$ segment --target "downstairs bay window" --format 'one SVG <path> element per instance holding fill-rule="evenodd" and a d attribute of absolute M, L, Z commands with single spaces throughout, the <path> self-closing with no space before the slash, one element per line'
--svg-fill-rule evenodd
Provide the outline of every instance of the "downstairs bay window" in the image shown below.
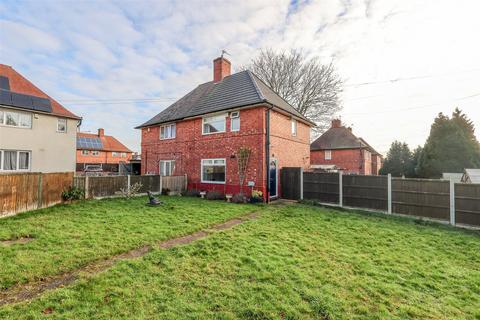
<path fill-rule="evenodd" d="M 201 159 L 201 183 L 211 183 L 224 184 L 226 180 L 226 159 Z"/>

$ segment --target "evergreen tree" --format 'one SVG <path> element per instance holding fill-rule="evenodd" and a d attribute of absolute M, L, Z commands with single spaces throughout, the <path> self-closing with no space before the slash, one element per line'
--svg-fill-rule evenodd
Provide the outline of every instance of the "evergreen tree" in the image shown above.
<path fill-rule="evenodd" d="M 414 172 L 412 161 L 413 155 L 406 143 L 398 141 L 394 141 L 391 146 L 387 154 L 387 156 L 379 173 L 382 175 L 391 174 L 396 177 L 406 176 L 409 177 L 413 176 Z"/>
<path fill-rule="evenodd" d="M 417 172 L 421 177 L 432 178 L 437 178 L 441 177 L 443 172 L 462 172 L 466 168 L 480 168 L 480 145 L 475 136 L 473 122 L 457 108 L 453 113 L 451 118 L 441 113 L 438 115 L 431 127 L 430 134 L 428 138 L 421 154 L 417 168 Z"/>

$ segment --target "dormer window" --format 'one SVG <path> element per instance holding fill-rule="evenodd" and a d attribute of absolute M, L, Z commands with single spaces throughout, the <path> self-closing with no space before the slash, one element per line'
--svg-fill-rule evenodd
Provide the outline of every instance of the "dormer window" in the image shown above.
<path fill-rule="evenodd" d="M 174 139 L 176 136 L 176 124 L 174 123 L 172 124 L 164 125 L 160 127 L 160 138 L 161 140 L 168 139 Z"/>

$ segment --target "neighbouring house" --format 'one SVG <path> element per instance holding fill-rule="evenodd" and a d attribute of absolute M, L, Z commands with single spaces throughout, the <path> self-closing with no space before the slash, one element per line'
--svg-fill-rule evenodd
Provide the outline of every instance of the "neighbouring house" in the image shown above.
<path fill-rule="evenodd" d="M 466 183 L 480 184 L 480 169 L 465 169 L 462 177 L 461 182 Z"/>
<path fill-rule="evenodd" d="M 75 152 L 76 134 L 81 118 L 68 110 L 33 84 L 10 66 L 0 64 L 0 173 L 23 172 L 75 172 Z"/>
<path fill-rule="evenodd" d="M 382 165 L 383 157 L 363 139 L 355 136 L 350 128 L 343 126 L 340 119 L 334 119 L 330 128 L 318 138 L 310 145 L 310 160 L 312 168 L 322 168 L 322 166 L 330 166 L 334 165 L 337 170 L 341 170 L 346 174 L 377 175 Z"/>
<path fill-rule="evenodd" d="M 117 174 L 131 174 L 132 172 L 130 162 L 133 152 L 113 136 L 105 135 L 103 128 L 99 128 L 96 134 L 80 132 L 77 133 L 77 164 L 76 168 L 77 174 L 87 173 L 100 175 Z"/>
<path fill-rule="evenodd" d="M 142 174 L 181 175 L 186 174 L 188 179 L 188 188 L 203 191 L 214 190 L 224 193 L 234 194 L 240 192 L 237 156 L 239 149 L 245 147 L 251 150 L 251 154 L 242 191 L 248 194 L 253 190 L 261 191 L 266 200 L 279 197 L 279 169 L 285 166 L 308 168 L 310 164 L 309 149 L 310 127 L 314 125 L 274 92 L 252 72 L 246 70 L 231 75 L 231 63 L 222 56 L 213 61 L 213 80 L 200 85 L 160 113 L 138 127 L 141 131 Z"/>
<path fill-rule="evenodd" d="M 456 183 L 460 183 L 462 182 L 462 178 L 464 174 L 462 173 L 442 173 L 442 179 L 445 180 L 451 180 L 455 182 Z"/>

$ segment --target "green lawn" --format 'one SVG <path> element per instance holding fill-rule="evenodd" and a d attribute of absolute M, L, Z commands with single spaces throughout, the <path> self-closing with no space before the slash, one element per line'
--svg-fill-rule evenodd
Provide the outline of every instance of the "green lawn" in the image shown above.
<path fill-rule="evenodd" d="M 0 240 L 30 236 L 36 239 L 28 243 L 9 246 L 0 245 L 0 289 L 8 288 L 17 283 L 24 283 L 78 268 L 92 261 L 108 257 L 143 245 L 193 232 L 206 227 L 252 211 L 255 207 L 245 205 L 233 206 L 217 201 L 202 201 L 192 198 L 167 197 L 161 198 L 168 203 L 160 207 L 146 207 L 147 197 L 141 197 L 129 200 L 119 199 L 93 200 L 80 202 L 70 205 L 61 205 L 18 215 L 10 218 L 0 219 Z"/>
<path fill-rule="evenodd" d="M 30 302 L 0 308 L 1 319 L 145 319 L 480 319 L 480 234 L 401 218 L 344 212 L 303 205 L 259 207 L 262 212 L 259 218 L 187 245 L 167 250 L 156 249 L 140 259 L 120 262 L 111 269 L 66 288 L 56 290 Z M 254 207 L 183 198 L 175 201 L 175 210 L 193 211 L 189 219 L 215 216 L 220 219 L 250 211 Z M 93 213 L 94 205 L 105 210 L 114 205 L 121 208 L 119 200 L 79 204 L 77 215 L 102 215 Z M 127 220 L 141 230 L 157 223 L 161 216 L 137 212 L 148 217 L 147 221 L 133 218 Z M 113 240 L 108 238 L 103 250 L 121 240 L 125 237 L 120 235 Z M 56 208 L 50 213 L 32 215 L 27 218 L 43 218 L 65 208 Z M 12 219 L 2 224 L 22 224 L 21 219 Z M 161 236 L 168 236 L 164 220 Z M 177 216 L 172 213 L 167 216 L 175 220 Z M 43 310 L 49 310 L 52 314 L 44 315 Z M 122 215 L 111 221 L 123 220 Z M 39 239 L 44 231 L 37 230 Z M 77 226 L 84 226 L 79 218 Z"/>

